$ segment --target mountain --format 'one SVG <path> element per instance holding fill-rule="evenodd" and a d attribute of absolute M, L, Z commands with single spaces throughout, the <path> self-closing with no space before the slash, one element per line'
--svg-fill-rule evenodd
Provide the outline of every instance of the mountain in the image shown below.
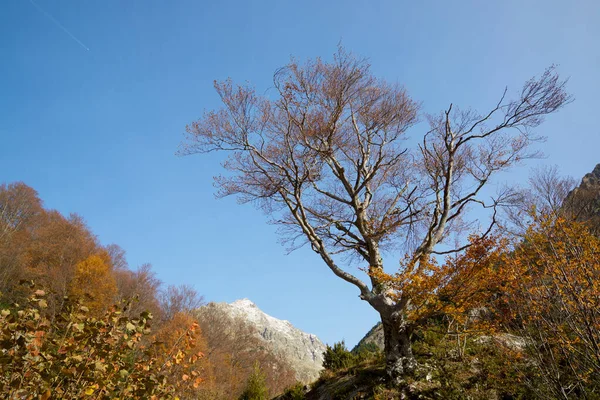
<path fill-rule="evenodd" d="M 356 353 L 362 348 L 367 348 L 375 345 L 378 349 L 383 350 L 384 348 L 384 336 L 382 323 L 378 322 L 377 324 L 373 326 L 369 332 L 362 338 L 352 350 L 352 352 Z"/>
<path fill-rule="evenodd" d="M 598 193 L 600 192 L 600 164 L 597 164 L 593 170 L 593 171 L 585 175 L 583 178 L 579 188 L 581 189 L 594 190 Z"/>
<path fill-rule="evenodd" d="M 255 330 L 256 336 L 264 342 L 266 347 L 273 353 L 282 357 L 287 361 L 295 372 L 298 380 L 304 383 L 310 383 L 319 377 L 323 362 L 323 353 L 327 347 L 316 336 L 302 331 L 295 327 L 288 321 L 275 318 L 263 312 L 250 299 L 242 299 L 229 303 L 210 303 L 199 310 L 200 314 L 203 308 L 222 313 L 230 318 L 240 318 Z"/>
<path fill-rule="evenodd" d="M 568 215 L 578 221 L 586 223 L 596 234 L 600 234 L 600 163 L 592 171 L 584 176 L 579 186 L 570 192 L 563 204 L 563 210 L 567 211 Z"/>

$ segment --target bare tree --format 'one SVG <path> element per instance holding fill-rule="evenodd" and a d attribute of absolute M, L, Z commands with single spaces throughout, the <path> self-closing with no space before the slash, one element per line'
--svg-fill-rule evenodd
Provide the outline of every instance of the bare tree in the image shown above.
<path fill-rule="evenodd" d="M 172 285 L 168 285 L 166 289 L 162 290 L 158 296 L 162 312 L 162 318 L 165 320 L 170 320 L 178 313 L 191 314 L 200 307 L 205 304 L 204 298 L 192 287 L 188 285 L 182 285 L 178 286 Z"/>
<path fill-rule="evenodd" d="M 42 208 L 41 202 L 36 191 L 22 182 L 17 182 L 8 184 L 0 184 L 0 240 L 19 229 L 37 215 L 41 214 Z"/>
<path fill-rule="evenodd" d="M 145 311 L 151 312 L 158 321 L 162 319 L 162 311 L 158 300 L 158 296 L 162 282 L 157 277 L 150 264 L 143 264 L 135 270 L 123 269 L 117 269 L 114 271 L 117 283 L 118 296 L 119 300 L 132 300 L 130 306 L 127 310 L 127 316 L 137 317 L 141 313 Z"/>
<path fill-rule="evenodd" d="M 104 248 L 109 258 L 113 268 L 120 271 L 127 270 L 129 267 L 126 257 L 126 251 L 116 244 L 110 244 L 104 247 Z"/>
<path fill-rule="evenodd" d="M 570 195 L 577 185 L 576 181 L 572 177 L 564 176 L 560 173 L 558 166 L 545 166 L 534 169 L 529 179 L 529 183 L 528 187 L 521 190 L 515 190 L 514 203 L 505 209 L 508 218 L 504 227 L 509 233 L 523 236 L 532 222 L 531 217 L 532 213 L 548 216 L 555 218 L 559 217 L 571 219 L 571 211 L 573 208 L 573 200 Z"/>
<path fill-rule="evenodd" d="M 377 276 L 384 268 L 382 251 L 400 244 L 409 252 L 409 262 L 402 264 L 408 273 L 417 273 L 424 260 L 433 255 L 461 252 L 467 245 L 449 243 L 450 234 L 466 228 L 482 236 L 487 235 L 496 223 L 496 211 L 510 193 L 504 192 L 489 201 L 483 201 L 482 190 L 494 175 L 532 156 L 530 145 L 538 139 L 530 130 L 543 122 L 544 116 L 554 112 L 571 100 L 564 90 L 565 84 L 550 67 L 541 77 L 526 82 L 515 100 L 506 100 L 506 90 L 490 111 L 482 114 L 452 106 L 438 115 L 428 117 L 430 128 L 416 148 L 405 148 L 405 132 L 418 121 L 418 106 L 401 86 L 387 83 L 372 76 L 368 63 L 340 49 L 329 64 L 319 59 L 301 65 L 293 61 L 274 74 L 275 100 L 258 95 L 249 86 L 235 86 L 230 80 L 214 84 L 223 104 L 221 109 L 209 112 L 187 127 L 187 138 L 179 153 L 184 155 L 222 151 L 229 155 L 223 166 L 230 174 L 215 177 L 219 196 L 238 195 L 240 203 L 252 202 L 264 209 L 281 229 L 282 236 L 292 248 L 308 243 L 335 275 L 358 288 L 361 297 L 380 314 L 384 329 L 387 372 L 394 383 L 417 366 L 410 346 L 410 335 L 415 326 L 406 313 L 411 303 L 410 295 L 396 294 Z M 490 224 L 480 230 L 468 216 L 469 206 L 479 206 L 490 211 Z M 338 262 L 337 254 L 347 254 L 355 267 L 361 267 L 369 272 L 370 283 L 366 283 Z"/>

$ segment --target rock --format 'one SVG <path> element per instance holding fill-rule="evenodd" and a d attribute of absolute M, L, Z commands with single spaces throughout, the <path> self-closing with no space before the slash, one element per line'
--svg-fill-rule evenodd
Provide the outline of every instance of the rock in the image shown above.
<path fill-rule="evenodd" d="M 524 351 L 527 345 L 531 343 L 528 339 L 518 336 L 506 333 L 501 333 L 491 336 L 481 336 L 475 339 L 475 342 L 483 344 L 490 343 L 497 343 L 511 350 L 516 351 Z"/>
<path fill-rule="evenodd" d="M 288 321 L 275 318 L 263 312 L 250 299 L 240 299 L 230 304 L 226 303 L 211 303 L 199 309 L 200 314 L 204 307 L 209 307 L 220 311 L 231 317 L 242 319 L 255 329 L 257 337 L 261 339 L 269 350 L 285 359 L 296 373 L 296 377 L 300 382 L 309 383 L 318 378 L 320 372 L 323 368 L 323 354 L 326 348 L 317 336 L 302 331 L 296 328 Z"/>

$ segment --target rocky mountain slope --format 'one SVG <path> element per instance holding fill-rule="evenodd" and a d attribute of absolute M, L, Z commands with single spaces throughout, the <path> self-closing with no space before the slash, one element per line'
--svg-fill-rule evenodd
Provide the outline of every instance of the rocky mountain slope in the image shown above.
<path fill-rule="evenodd" d="M 585 222 L 595 233 L 600 234 L 600 163 L 592 171 L 584 176 L 579 186 L 569 193 L 563 204 L 563 208 L 570 217 L 581 222 Z"/>
<path fill-rule="evenodd" d="M 384 338 L 383 327 L 380 321 L 372 327 L 370 331 L 366 333 L 366 334 L 357 344 L 352 350 L 354 352 L 365 346 L 374 345 L 381 350 L 385 349 L 384 348 Z"/>
<path fill-rule="evenodd" d="M 318 378 L 320 372 L 323 368 L 323 353 L 327 347 L 315 335 L 303 332 L 295 327 L 288 321 L 275 318 L 263 312 L 251 301 L 246 298 L 229 303 L 210 303 L 204 307 L 221 312 L 233 318 L 241 318 L 254 328 L 257 336 L 264 342 L 266 347 L 275 354 L 280 355 L 288 362 L 296 373 L 296 377 L 300 382 L 309 383 Z"/>
<path fill-rule="evenodd" d="M 600 164 L 595 166 L 592 172 L 589 173 L 584 176 L 580 185 L 578 189 L 590 190 L 594 190 L 596 193 L 600 193 Z"/>

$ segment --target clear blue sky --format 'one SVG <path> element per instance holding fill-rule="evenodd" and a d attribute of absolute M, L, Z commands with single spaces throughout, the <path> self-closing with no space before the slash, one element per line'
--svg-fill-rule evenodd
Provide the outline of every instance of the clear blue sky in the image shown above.
<path fill-rule="evenodd" d="M 506 85 L 515 91 L 528 78 L 555 62 L 564 76 L 570 77 L 569 89 L 577 101 L 549 119 L 538 131 L 550 137 L 542 147 L 548 159 L 527 164 L 509 179 L 524 181 L 532 164 L 558 164 L 565 173 L 579 178 L 600 162 L 600 130 L 597 120 L 600 107 L 600 4 L 597 0 L 565 1 L 274 1 L 106 1 L 2 0 L 0 8 L 0 182 L 23 181 L 38 190 L 47 207 L 82 215 L 103 243 L 117 243 L 125 249 L 132 267 L 150 261 L 163 282 L 194 285 L 209 301 L 230 301 L 247 296 L 271 315 L 282 318 L 330 343 L 343 338 L 352 346 L 377 321 L 377 315 L 357 297 L 357 290 L 334 276 L 308 248 L 286 256 L 265 216 L 250 206 L 237 206 L 234 199 L 214 200 L 211 176 L 219 173 L 218 156 L 178 158 L 174 155 L 186 124 L 218 105 L 211 81 L 228 77 L 253 83 L 260 91 L 269 87 L 273 71 L 293 55 L 301 59 L 316 56 L 330 57 L 340 39 L 349 50 L 370 58 L 375 74 L 402 83 L 427 112 L 437 112 L 451 103 L 483 109 L 490 106 Z M 409 132 L 415 138 L 423 133 L 422 126 Z"/>

